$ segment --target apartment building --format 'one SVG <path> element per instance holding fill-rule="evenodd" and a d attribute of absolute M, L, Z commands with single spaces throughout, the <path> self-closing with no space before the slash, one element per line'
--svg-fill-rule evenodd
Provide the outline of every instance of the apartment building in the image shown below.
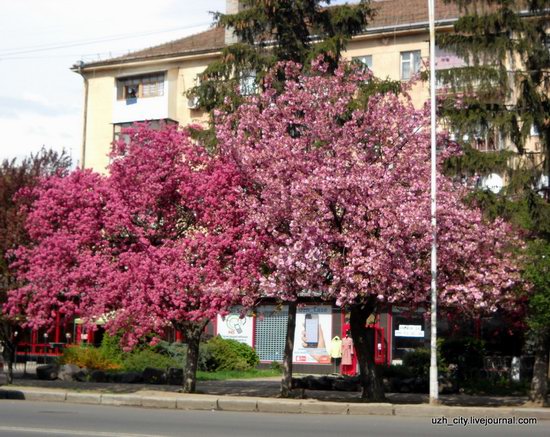
<path fill-rule="evenodd" d="M 195 86 L 198 75 L 215 59 L 219 57 L 224 45 L 234 43 L 234 34 L 219 28 L 213 28 L 198 34 L 103 61 L 76 64 L 71 69 L 84 78 L 84 122 L 81 161 L 81 166 L 103 172 L 108 163 L 107 155 L 111 143 L 123 127 L 139 121 L 178 123 L 182 125 L 206 120 L 206 116 L 197 106 L 195 100 L 187 98 L 187 91 Z M 377 12 L 364 34 L 356 37 L 349 43 L 345 58 L 358 58 L 371 68 L 376 76 L 396 80 L 408 80 L 421 69 L 429 54 L 427 1 L 422 0 L 385 0 L 372 3 Z M 437 26 L 440 31 L 450 29 L 458 14 L 456 6 L 443 4 L 443 0 L 437 0 Z M 428 97 L 428 84 L 420 83 L 413 88 L 412 93 L 415 104 L 421 105 Z M 439 52 L 438 59 L 444 67 L 457 62 L 449 53 Z M 238 8 L 238 1 L 227 0 L 227 13 L 236 12 Z"/>

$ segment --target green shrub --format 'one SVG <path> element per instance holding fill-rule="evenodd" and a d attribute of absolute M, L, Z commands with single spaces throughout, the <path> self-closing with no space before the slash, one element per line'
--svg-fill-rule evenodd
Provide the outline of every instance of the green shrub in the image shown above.
<path fill-rule="evenodd" d="M 212 338 L 205 343 L 201 343 L 199 347 L 198 370 L 207 372 L 224 371 L 244 371 L 256 368 L 259 363 L 259 358 L 251 347 L 233 340 L 227 340 L 218 336 Z M 183 343 L 172 343 L 161 340 L 157 345 L 125 354 L 120 351 L 122 367 L 128 371 L 141 371 L 147 367 L 162 369 L 173 367 L 184 368 L 186 363 L 187 345 Z M 112 356 L 117 356 L 117 343 L 112 347 L 108 340 L 106 346 Z"/>
<path fill-rule="evenodd" d="M 206 343 L 206 348 L 202 351 L 201 366 L 204 367 L 200 370 L 212 371 L 227 370 L 237 370 L 242 371 L 255 368 L 259 362 L 259 358 L 253 349 L 248 345 L 232 340 L 224 339 L 218 336 L 213 338 Z"/>
<path fill-rule="evenodd" d="M 403 358 L 403 366 L 409 370 L 412 374 L 412 375 L 424 378 L 427 378 L 429 374 L 430 362 L 430 350 L 423 348 L 419 348 L 414 351 L 406 353 Z"/>
<path fill-rule="evenodd" d="M 530 381 L 523 381 L 519 382 L 511 381 L 506 376 L 495 380 L 484 378 L 477 378 L 467 381 L 462 384 L 465 393 L 471 395 L 503 396 L 524 396 L 529 393 L 530 385 Z"/>
<path fill-rule="evenodd" d="M 146 349 L 144 350 L 138 350 L 126 355 L 123 362 L 123 367 L 125 371 L 132 371 L 139 372 L 148 367 L 164 370 L 173 367 L 182 367 L 182 363 L 178 362 L 172 358 L 162 354 L 153 351 L 153 350 Z"/>
<path fill-rule="evenodd" d="M 120 345 L 121 336 L 112 336 L 105 332 L 101 344 L 99 348 L 103 356 L 107 359 L 117 363 L 121 363 L 125 355 Z"/>
<path fill-rule="evenodd" d="M 213 356 L 210 348 L 207 343 L 201 343 L 199 348 L 198 369 L 199 370 L 208 372 L 212 372 L 216 370 L 216 362 Z"/>
<path fill-rule="evenodd" d="M 388 378 L 410 378 L 416 376 L 412 372 L 410 368 L 406 367 L 403 365 L 395 365 L 394 364 L 387 366 L 382 366 L 381 369 L 382 376 Z"/>
<path fill-rule="evenodd" d="M 464 338 L 446 339 L 441 343 L 441 355 L 443 360 L 448 364 L 453 364 L 457 366 L 456 371 L 456 377 L 459 383 L 470 380 L 476 379 L 479 377 L 484 365 L 485 349 L 485 343 L 481 340 L 471 337 L 462 337 Z"/>
<path fill-rule="evenodd" d="M 90 369 L 101 370 L 116 370 L 121 368 L 121 363 L 105 356 L 101 349 L 92 346 L 78 345 L 74 345 L 65 348 L 63 354 L 59 359 L 60 364 L 72 364 Z"/>
<path fill-rule="evenodd" d="M 156 352 L 167 356 L 171 358 L 179 363 L 186 363 L 187 345 L 183 343 L 176 342 L 172 343 L 165 341 L 161 341 L 151 349 Z"/>
<path fill-rule="evenodd" d="M 178 363 L 178 367 L 185 367 L 187 359 L 187 351 L 188 347 L 187 344 L 176 342 L 172 343 L 164 341 L 160 341 L 154 348 L 154 351 L 169 357 Z M 213 358 L 207 343 L 200 343 L 199 349 L 198 366 L 198 370 L 205 371 L 212 371 L 216 369 L 216 364 Z"/>

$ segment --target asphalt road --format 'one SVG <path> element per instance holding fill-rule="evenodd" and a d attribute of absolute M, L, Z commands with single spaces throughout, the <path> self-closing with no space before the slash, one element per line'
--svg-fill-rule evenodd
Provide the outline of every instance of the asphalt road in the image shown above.
<path fill-rule="evenodd" d="M 369 416 L 287 415 L 278 414 L 161 410 L 137 408 L 96 406 L 61 403 L 0 400 L 0 436 L 29 437 L 44 436 L 143 437 L 147 436 L 248 437 L 272 436 L 283 437 L 306 437 L 399 436 L 482 435 L 504 437 L 524 434 L 547 437 L 550 433 L 550 421 L 540 421 L 535 425 L 513 426 L 456 426 L 432 425 L 430 418 Z"/>

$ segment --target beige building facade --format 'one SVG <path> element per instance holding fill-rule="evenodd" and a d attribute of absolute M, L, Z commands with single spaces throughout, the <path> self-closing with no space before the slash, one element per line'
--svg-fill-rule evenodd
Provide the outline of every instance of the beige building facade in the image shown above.
<path fill-rule="evenodd" d="M 112 142 L 123 128 L 135 122 L 148 121 L 154 125 L 163 122 L 184 125 L 194 122 L 204 122 L 208 116 L 197 108 L 196 101 L 187 97 L 187 92 L 196 85 L 197 76 L 215 59 L 219 57 L 224 46 L 236 42 L 233 33 L 216 27 L 201 33 L 105 61 L 76 64 L 72 69 L 84 78 L 84 122 L 80 166 L 104 172 L 109 162 L 108 154 Z M 348 59 L 361 59 L 379 78 L 408 81 L 428 63 L 429 54 L 427 1 L 423 0 L 384 0 L 371 3 L 376 10 L 376 16 L 369 24 L 365 33 L 354 38 L 348 45 L 344 57 Z M 443 32 L 451 29 L 458 16 L 456 6 L 444 4 L 442 0 L 436 0 L 436 31 Z M 411 93 L 414 104 L 420 107 L 429 97 L 428 83 L 418 82 L 412 88 Z M 436 50 L 436 62 L 443 68 L 447 68 L 457 62 L 456 56 Z M 227 0 L 226 13 L 238 12 L 239 4 L 238 0 Z M 479 142 L 480 148 L 500 148 L 501 144 L 490 144 L 484 140 Z M 534 137 L 532 148 L 537 147 Z"/>

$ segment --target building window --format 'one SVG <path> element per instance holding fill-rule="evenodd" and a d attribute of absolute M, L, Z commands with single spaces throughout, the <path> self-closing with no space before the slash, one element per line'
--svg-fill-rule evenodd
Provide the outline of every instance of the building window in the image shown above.
<path fill-rule="evenodd" d="M 256 71 L 246 71 L 241 74 L 239 81 L 240 92 L 242 96 L 249 96 L 257 93 Z"/>
<path fill-rule="evenodd" d="M 122 131 L 127 128 L 132 127 L 138 121 L 134 122 L 116 123 L 113 126 L 113 141 L 117 141 L 122 138 L 128 144 L 130 139 L 127 134 L 123 134 Z M 149 120 L 145 121 L 149 124 L 149 127 L 155 130 L 159 130 L 163 125 L 177 124 L 177 122 L 171 119 L 163 119 L 161 120 Z"/>
<path fill-rule="evenodd" d="M 369 70 L 372 70 L 373 64 L 372 55 L 366 55 L 364 56 L 354 57 L 353 56 L 352 61 L 358 63 Z"/>
<path fill-rule="evenodd" d="M 158 73 L 136 76 L 121 78 L 117 79 L 117 100 L 123 100 L 153 97 L 164 96 L 164 90 L 165 72 L 161 73 Z"/>
<path fill-rule="evenodd" d="M 493 127 L 478 127 L 473 134 L 472 142 L 471 143 L 472 147 L 479 151 L 486 152 L 491 152 L 503 150 L 505 147 L 505 140 L 501 132 L 497 128 Z M 464 140 L 467 141 L 469 140 L 469 136 L 465 134 Z"/>
<path fill-rule="evenodd" d="M 415 51 L 408 51 L 400 53 L 401 59 L 401 80 L 409 80 L 414 75 L 419 72 L 421 64 L 421 53 L 419 49 Z"/>

